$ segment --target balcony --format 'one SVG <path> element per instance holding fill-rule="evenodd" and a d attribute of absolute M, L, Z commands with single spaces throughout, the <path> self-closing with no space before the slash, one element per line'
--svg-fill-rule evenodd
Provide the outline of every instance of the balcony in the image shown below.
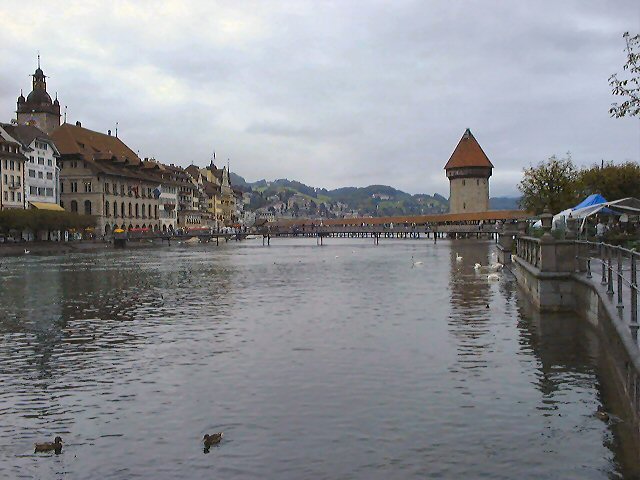
<path fill-rule="evenodd" d="M 22 187 L 21 183 L 11 183 L 13 184 L 9 184 L 8 187 L 11 190 L 16 190 L 21 188 Z"/>

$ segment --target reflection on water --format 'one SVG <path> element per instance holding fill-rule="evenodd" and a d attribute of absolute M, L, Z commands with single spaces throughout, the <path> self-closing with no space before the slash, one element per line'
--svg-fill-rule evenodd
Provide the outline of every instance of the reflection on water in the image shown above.
<path fill-rule="evenodd" d="M 254 242 L 84 255 L 3 259 L 0 287 L 0 478 L 201 478 L 206 475 L 233 478 L 603 478 L 638 474 L 634 454 L 637 445 L 624 418 L 605 425 L 591 415 L 601 401 L 616 414 L 620 410 L 600 380 L 606 363 L 596 337 L 574 316 L 540 316 L 525 302 L 507 271 L 495 283 L 473 270 L 474 263 L 491 263 L 492 243 L 471 241 L 443 242 L 387 241 L 377 247 L 365 240 L 329 240 L 323 248 L 311 240 L 275 240 L 270 248 Z M 32 442 L 51 439 L 60 433 L 66 448 L 61 456 L 34 456 Z M 223 444 L 202 455 L 202 435 L 224 430 Z"/>

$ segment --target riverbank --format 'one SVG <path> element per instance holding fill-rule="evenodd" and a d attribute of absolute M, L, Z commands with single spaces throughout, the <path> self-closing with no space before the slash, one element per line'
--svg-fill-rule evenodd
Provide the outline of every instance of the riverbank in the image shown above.
<path fill-rule="evenodd" d="M 114 248 L 112 242 L 94 241 L 74 241 L 72 242 L 23 242 L 12 244 L 6 244 L 0 245 L 0 257 L 11 257 L 29 255 L 40 255 L 44 256 L 57 255 L 61 255 L 71 253 L 94 253 Z M 162 245 L 160 242 L 128 242 L 127 249 L 134 249 L 158 247 Z"/>

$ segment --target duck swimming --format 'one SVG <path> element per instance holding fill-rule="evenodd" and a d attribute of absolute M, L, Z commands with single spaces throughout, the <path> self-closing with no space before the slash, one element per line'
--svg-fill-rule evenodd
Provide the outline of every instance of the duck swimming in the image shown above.
<path fill-rule="evenodd" d="M 487 276 L 487 279 L 490 281 L 500 280 L 500 275 L 499 275 L 496 273 L 492 273 Z"/>
<path fill-rule="evenodd" d="M 605 422 L 608 422 L 610 418 L 609 414 L 605 411 L 603 406 L 599 405 L 594 415 L 599 419 Z"/>
<path fill-rule="evenodd" d="M 460 254 L 456 252 L 456 261 L 459 262 L 463 261 L 463 257 L 459 255 Z"/>
<path fill-rule="evenodd" d="M 54 452 L 59 455 L 62 451 L 62 440 L 60 436 L 55 436 L 54 442 L 50 442 L 36 443 L 34 453 L 55 451 Z"/>
<path fill-rule="evenodd" d="M 211 446 L 219 444 L 224 435 L 223 432 L 219 432 L 211 435 L 207 434 L 204 435 L 203 441 L 204 447 L 205 449 L 209 449 Z"/>

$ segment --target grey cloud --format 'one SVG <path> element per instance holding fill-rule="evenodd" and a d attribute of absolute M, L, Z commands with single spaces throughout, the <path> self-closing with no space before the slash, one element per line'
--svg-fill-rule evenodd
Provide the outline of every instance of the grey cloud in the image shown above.
<path fill-rule="evenodd" d="M 105 4 L 94 4 L 94 12 L 78 24 L 76 11 L 85 4 L 74 1 L 49 13 L 46 21 L 34 26 L 9 14 L 19 3 L 0 4 L 0 18 L 11 18 L 19 32 L 30 32 L 24 41 L 14 42 L 11 31 L 0 24 L 0 113 L 10 119 L 20 87 L 27 91 L 37 48 L 43 50 L 45 73 L 52 75 L 49 85 L 69 107 L 70 122 L 80 118 L 87 127 L 105 131 L 119 121 L 122 137 L 135 149 L 164 161 L 185 164 L 207 162 L 214 148 L 221 158 L 232 158 L 232 168 L 249 179 L 287 177 L 329 188 L 347 185 L 389 184 L 411 192 L 449 193 L 442 168 L 466 127 L 470 127 L 496 167 L 491 193 L 513 194 L 522 167 L 571 149 L 578 164 L 591 164 L 603 158 L 619 161 L 640 159 L 640 143 L 637 120 L 611 120 L 606 111 L 613 100 L 606 80 L 624 62 L 622 33 L 638 26 L 633 0 L 618 2 L 615 10 L 603 2 L 385 2 L 358 1 L 300 2 L 186 2 L 183 9 L 168 12 L 147 7 L 128 16 Z M 21 11 L 35 7 L 38 2 L 19 2 Z M 133 78 L 144 68 L 153 73 L 147 78 Z M 73 22 L 73 30 L 58 27 Z"/>

